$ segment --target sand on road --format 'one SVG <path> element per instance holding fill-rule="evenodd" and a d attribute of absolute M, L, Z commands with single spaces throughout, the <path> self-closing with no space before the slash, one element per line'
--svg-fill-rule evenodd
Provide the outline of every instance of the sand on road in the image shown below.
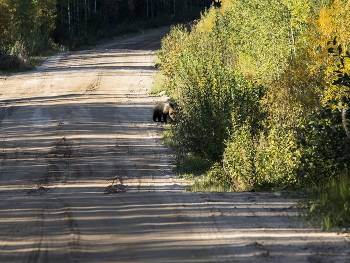
<path fill-rule="evenodd" d="M 154 51 L 160 47 L 160 39 L 169 31 L 165 27 L 142 34 L 113 41 L 89 50 L 74 52 L 65 52 L 49 58 L 35 71 L 0 76 L 0 262 L 218 262 L 350 262 L 349 236 L 305 227 L 297 218 L 296 200 L 278 197 L 268 193 L 187 193 L 182 189 L 186 182 L 176 177 L 172 171 L 172 153 L 159 142 L 163 124 L 152 122 L 151 107 L 158 98 L 147 93 L 152 84 L 152 78 L 157 72 L 153 65 Z"/>

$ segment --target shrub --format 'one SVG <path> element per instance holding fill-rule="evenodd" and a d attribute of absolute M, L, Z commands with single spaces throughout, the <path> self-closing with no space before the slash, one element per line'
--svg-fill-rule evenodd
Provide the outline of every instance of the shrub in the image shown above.
<path fill-rule="evenodd" d="M 229 140 L 226 146 L 223 159 L 223 166 L 225 171 L 231 178 L 231 182 L 233 182 L 235 186 L 236 190 L 240 191 L 251 190 L 257 182 L 258 175 L 257 166 L 257 142 L 251 132 L 251 128 L 249 124 L 234 127 Z"/>
<path fill-rule="evenodd" d="M 296 137 L 296 131 L 287 124 L 283 123 L 282 121 L 275 117 L 273 121 L 269 123 L 271 125 L 267 134 L 260 137 L 258 149 L 258 171 L 259 175 L 257 181 L 257 185 L 266 188 L 271 188 L 298 184 L 296 179 L 297 169 L 300 163 L 300 150 L 298 149 L 298 145 Z"/>
<path fill-rule="evenodd" d="M 172 29 L 170 34 L 162 41 L 162 51 L 158 52 L 161 62 L 161 68 L 166 76 L 168 89 L 178 101 L 178 119 L 173 129 L 173 134 L 179 156 L 191 156 L 191 160 L 205 160 L 209 166 L 219 162 L 220 171 L 217 165 L 212 166 L 206 181 L 211 186 L 213 181 L 228 177 L 230 184 L 234 183 L 237 190 L 248 190 L 252 188 L 271 188 L 289 185 L 297 186 L 324 185 L 331 178 L 335 178 L 348 169 L 349 157 L 347 147 L 348 136 L 346 132 L 348 123 L 347 112 L 349 101 L 345 101 L 349 96 L 349 53 L 346 45 L 330 35 L 337 34 L 347 42 L 349 35 L 348 24 L 349 3 L 341 0 L 329 1 L 296 1 L 224 0 L 224 8 L 208 10 L 190 31 L 180 26 Z M 339 101 L 343 102 L 337 111 Z M 337 19 L 338 14 L 343 20 Z"/>
<path fill-rule="evenodd" d="M 340 102 L 335 110 L 332 105 L 326 106 L 319 111 L 311 114 L 309 122 L 301 127 L 302 134 L 301 132 L 300 142 L 302 145 L 302 162 L 299 171 L 300 180 L 306 184 L 322 187 L 327 184 L 330 179 L 332 180 L 344 171 L 349 170 L 350 164 L 349 145 L 350 147 L 349 128 L 347 117 L 348 106 L 350 101 L 348 99 L 344 99 L 346 103 Z"/>
<path fill-rule="evenodd" d="M 7 70 L 14 69 L 18 68 L 21 64 L 21 63 L 20 59 L 16 56 L 7 54 L 0 54 L 0 70 Z"/>
<path fill-rule="evenodd" d="M 172 52 L 168 59 L 171 63 L 164 61 L 161 63 L 168 63 L 170 71 L 164 71 L 171 80 L 172 89 L 175 96 L 172 97 L 178 98 L 177 119 L 174 130 L 175 141 L 176 139 L 182 153 L 191 152 L 195 155 L 205 159 L 212 163 L 220 160 L 224 149 L 224 142 L 227 138 L 229 129 L 231 126 L 231 115 L 233 104 L 233 96 L 236 86 L 237 73 L 232 67 L 231 63 L 232 55 L 228 54 L 227 42 L 222 36 L 222 31 L 226 28 L 218 22 L 212 31 L 192 30 L 185 44 L 181 44 L 181 39 L 179 46 L 183 48 L 177 53 Z M 171 37 L 178 39 L 183 34 L 176 29 Z M 165 50 L 168 50 L 167 45 L 167 40 L 165 43 Z M 216 12 L 213 8 L 208 14 Z"/>
<path fill-rule="evenodd" d="M 267 134 L 261 133 L 252 133 L 250 124 L 246 124 L 236 127 L 232 133 L 224 154 L 223 163 L 225 170 L 231 177 L 237 189 L 243 191 L 254 189 L 268 189 L 288 185 L 297 185 L 296 174 L 298 166 L 300 162 L 300 152 L 297 147 L 296 136 L 294 131 L 285 127 L 279 123 L 273 123 Z"/>

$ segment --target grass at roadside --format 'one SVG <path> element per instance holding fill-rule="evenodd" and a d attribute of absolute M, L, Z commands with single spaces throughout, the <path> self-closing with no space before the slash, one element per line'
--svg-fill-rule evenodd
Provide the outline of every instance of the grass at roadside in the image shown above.
<path fill-rule="evenodd" d="M 174 138 L 171 127 L 165 129 L 162 135 L 162 140 L 163 144 L 174 151 L 176 155 L 175 162 L 176 168 L 175 166 L 174 172 L 180 177 L 187 179 L 191 179 L 200 177 L 203 174 L 210 168 L 210 166 L 207 161 L 199 157 L 197 157 L 190 153 L 180 153 L 178 143 Z"/>
<path fill-rule="evenodd" d="M 52 56 L 56 54 L 62 50 L 56 49 L 58 50 L 53 50 L 47 51 L 37 56 L 31 56 L 25 63 L 23 62 L 18 66 L 20 67 L 10 69 L 8 70 L 0 70 L 0 74 L 13 73 L 23 72 L 30 71 L 35 69 L 42 64 L 42 63 L 47 57 Z"/>
<path fill-rule="evenodd" d="M 7 70 L 0 70 L 0 74 L 24 72 L 33 70 L 39 66 L 42 62 L 44 59 L 44 57 L 38 56 L 34 56 L 36 57 L 32 57 L 26 62 L 28 63 L 23 63 L 17 68 L 15 68 Z"/>
<path fill-rule="evenodd" d="M 36 57 L 31 57 L 28 62 L 20 66 L 19 68 L 15 69 L 12 70 L 13 73 L 19 72 L 23 72 L 33 70 L 39 66 L 40 66 L 43 61 L 44 60 L 46 56 L 34 56 Z"/>
<path fill-rule="evenodd" d="M 156 95 L 162 92 L 162 91 L 166 91 L 164 89 L 164 85 L 165 79 L 166 77 L 161 73 L 159 73 L 153 77 L 153 83 L 152 87 L 151 87 L 149 92 Z"/>
<path fill-rule="evenodd" d="M 185 189 L 190 192 L 204 191 L 215 192 L 230 192 L 234 191 L 234 186 L 230 182 L 230 178 L 228 178 L 222 170 L 219 165 L 215 165 L 211 169 L 211 164 L 206 160 L 190 153 L 182 153 L 178 152 L 179 148 L 176 141 L 173 137 L 171 127 L 165 129 L 163 133 L 163 142 L 167 147 L 171 149 L 176 153 L 175 164 L 174 172 L 181 178 L 183 178 L 193 182 L 192 184 Z"/>
<path fill-rule="evenodd" d="M 306 214 L 307 220 L 311 226 L 321 227 L 325 231 L 336 228 L 340 229 L 344 232 L 350 230 L 350 180 L 346 175 L 338 180 L 334 180 L 328 184 L 326 188 L 323 189 L 317 188 L 309 198 L 302 203 L 303 207 L 306 208 Z"/>
<path fill-rule="evenodd" d="M 191 185 L 185 190 L 192 192 L 200 191 L 215 192 L 234 192 L 236 191 L 235 187 L 232 183 L 231 178 L 223 171 L 221 166 L 219 164 L 215 164 L 209 171 L 210 172 L 205 172 L 202 176 Z"/>

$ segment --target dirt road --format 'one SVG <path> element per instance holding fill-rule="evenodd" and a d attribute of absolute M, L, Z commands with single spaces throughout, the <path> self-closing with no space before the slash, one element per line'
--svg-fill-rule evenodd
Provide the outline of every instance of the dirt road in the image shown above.
<path fill-rule="evenodd" d="M 172 155 L 160 142 L 161 125 L 151 121 L 151 108 L 156 98 L 148 95 L 147 91 L 156 72 L 152 65 L 155 50 L 159 48 L 161 36 L 167 33 L 167 29 L 161 29 L 109 43 L 91 50 L 62 53 L 47 59 L 36 71 L 0 76 L 0 262 L 160 262 L 350 262 L 349 236 L 323 232 L 303 227 L 295 220 L 298 214 L 293 205 L 295 201 L 261 193 L 186 193 L 181 186 L 187 183 L 176 178 L 171 170 Z"/>

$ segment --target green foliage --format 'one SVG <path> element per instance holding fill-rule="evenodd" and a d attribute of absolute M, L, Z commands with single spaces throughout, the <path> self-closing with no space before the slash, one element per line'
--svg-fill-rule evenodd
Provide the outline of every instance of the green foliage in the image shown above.
<path fill-rule="evenodd" d="M 302 145 L 302 164 L 300 167 L 300 180 L 306 183 L 312 184 L 316 186 L 323 187 L 330 179 L 335 178 L 340 174 L 349 169 L 350 165 L 349 145 L 350 141 L 348 117 L 347 115 L 348 107 L 350 101 L 348 99 L 344 99 L 344 101 L 339 103 L 335 109 L 331 104 L 318 111 L 311 114 L 309 122 L 305 125 L 301 125 L 301 132 L 300 141 Z"/>
<path fill-rule="evenodd" d="M 224 168 L 230 175 L 235 185 L 237 190 L 245 191 L 253 189 L 269 189 L 289 185 L 294 185 L 297 183 L 296 178 L 296 169 L 299 164 L 300 156 L 295 138 L 296 135 L 294 131 L 285 127 L 280 123 L 275 123 L 270 128 L 267 136 L 263 133 L 255 134 L 251 132 L 251 126 L 247 124 L 235 127 L 225 150 L 223 161 Z"/>
<path fill-rule="evenodd" d="M 20 67 L 27 67 L 26 63 L 30 63 L 30 57 L 41 54 L 46 51 L 52 49 L 53 45 L 50 39 L 50 35 L 54 29 L 56 2 L 55 0 L 0 0 L 0 66 L 2 70 L 14 69 Z"/>
<path fill-rule="evenodd" d="M 35 2 L 31 0 L 6 0 L 9 6 L 11 15 L 12 32 L 14 41 L 18 40 L 23 37 L 30 35 L 32 31 L 35 24 L 34 18 L 36 9 Z"/>
<path fill-rule="evenodd" d="M 230 177 L 223 169 L 219 163 L 215 163 L 211 168 L 208 173 L 205 174 L 201 180 L 197 180 L 192 186 L 187 187 L 187 191 L 195 192 L 196 191 L 200 191 L 223 192 L 230 192 L 235 191 L 235 187 L 232 185 L 232 181 Z"/>
<path fill-rule="evenodd" d="M 162 39 L 162 48 L 157 52 L 157 56 L 160 62 L 159 66 L 163 74 L 167 77 L 170 82 L 170 86 L 173 85 L 176 74 L 180 66 L 180 58 L 184 49 L 186 44 L 190 41 L 188 32 L 186 28 L 182 25 L 172 26 L 170 33 Z"/>
<path fill-rule="evenodd" d="M 5 54 L 8 50 L 11 42 L 10 21 L 10 16 L 9 7 L 7 3 L 3 0 L 0 0 L 0 55 L 1 55 Z"/>
<path fill-rule="evenodd" d="M 226 15 L 229 22 L 229 29 L 231 33 L 230 41 L 235 50 L 237 59 L 237 66 L 246 74 L 252 74 L 263 83 L 266 84 L 277 78 L 284 71 L 290 57 L 296 53 L 296 46 L 303 43 L 302 33 L 306 30 L 307 26 L 305 20 L 309 13 L 308 0 L 303 2 L 271 0 L 267 1 L 253 0 L 245 1 L 231 0 L 232 4 Z"/>
<path fill-rule="evenodd" d="M 283 72 L 290 56 L 294 54 L 297 37 L 304 30 L 305 16 L 309 9 L 302 6 L 296 11 L 296 7 L 290 7 L 277 0 L 272 11 L 270 3 L 252 0 L 247 2 L 233 1 L 227 12 L 222 13 L 215 9 L 211 9 L 203 16 L 201 21 L 189 33 L 181 28 L 175 28 L 163 42 L 162 49 L 160 53 L 161 67 L 169 79 L 169 83 L 179 104 L 178 119 L 174 129 L 180 152 L 190 152 L 212 163 L 220 160 L 225 151 L 224 166 L 227 172 L 237 184 L 237 189 L 249 187 L 256 183 L 280 183 L 293 181 L 294 167 L 297 161 L 292 153 L 296 147 L 294 132 L 286 126 L 280 131 L 276 120 L 265 121 L 270 105 L 261 103 L 266 91 L 262 85 L 272 81 Z M 256 164 L 254 155 L 259 151 L 260 163 Z M 284 162 L 282 156 L 286 153 L 293 157 Z M 248 167 L 244 167 L 248 159 L 253 160 Z M 259 167 L 260 178 L 255 166 Z M 269 116 L 279 116 L 278 112 Z M 286 13 L 292 14 L 286 17 Z"/>
<path fill-rule="evenodd" d="M 175 164 L 176 166 L 174 170 L 180 177 L 188 178 L 192 178 L 200 176 L 206 172 L 210 167 L 210 163 L 206 160 L 195 155 L 191 153 L 179 153 L 179 147 L 176 140 L 174 140 L 173 128 L 169 128 L 164 131 L 163 134 L 162 140 L 165 145 L 171 149 L 177 154 L 175 160 Z"/>
<path fill-rule="evenodd" d="M 269 188 L 278 187 L 289 185 L 295 185 L 298 183 L 296 179 L 296 170 L 300 162 L 300 153 L 296 139 L 296 131 L 290 127 L 288 123 L 283 123 L 283 121 L 275 117 L 273 121 L 270 121 L 270 128 L 268 134 L 261 136 L 258 151 L 258 167 L 259 175 L 257 185 L 264 186 Z"/>
<path fill-rule="evenodd" d="M 231 181 L 234 182 L 236 190 L 241 191 L 251 190 L 256 183 L 258 177 L 257 164 L 257 151 L 258 143 L 255 138 L 250 129 L 251 128 L 249 124 L 243 124 L 245 125 L 237 126 L 233 127 L 233 130 L 230 136 L 230 139 L 226 146 L 223 159 L 223 165 L 224 169 L 231 178 Z"/>
<path fill-rule="evenodd" d="M 338 38 L 348 39 L 348 12 L 350 5 L 347 1 L 307 0 L 263 0 L 224 0 L 221 9 L 210 8 L 189 32 L 185 28 L 175 27 L 164 41 L 159 55 L 162 69 L 167 77 L 167 88 L 178 101 L 178 119 L 172 130 L 178 156 L 191 156 L 191 168 L 205 159 L 212 166 L 190 190 L 234 189 L 240 191 L 255 189 L 271 189 L 284 186 L 297 187 L 325 187 L 333 179 L 338 185 L 340 174 L 349 177 L 349 147 L 350 137 L 348 120 L 349 96 L 349 59 L 348 44 L 342 43 Z M 324 39 L 334 32 L 339 33 L 339 37 L 332 40 L 327 45 Z M 325 216 L 325 224 L 334 225 L 332 217 Z M 350 193 L 342 190 L 346 200 Z M 189 166 L 184 162 L 178 162 L 179 166 Z M 333 199 L 328 193 L 326 200 Z M 341 213 L 348 211 L 346 205 Z M 337 19 L 338 13 L 343 20 Z"/>
<path fill-rule="evenodd" d="M 165 77 L 161 72 L 153 77 L 153 83 L 152 87 L 151 87 L 149 92 L 152 94 L 158 94 L 163 91 L 164 91 L 164 87 Z"/>
<path fill-rule="evenodd" d="M 182 48 L 171 57 L 169 59 L 171 62 L 167 76 L 171 78 L 172 90 L 178 100 L 177 115 L 177 121 L 175 125 L 175 137 L 182 152 L 191 152 L 195 155 L 208 160 L 210 162 L 220 160 L 222 154 L 224 149 L 224 142 L 227 138 L 228 134 L 228 129 L 231 125 L 231 113 L 234 106 L 233 99 L 234 90 L 237 86 L 237 72 L 232 68 L 231 61 L 232 57 L 227 51 L 227 42 L 223 37 L 220 29 L 225 29 L 218 24 L 216 29 L 211 32 L 204 32 L 192 31 L 190 35 L 183 44 L 178 44 Z M 178 41 L 182 35 L 177 28 L 172 36 L 171 34 L 164 44 L 167 50 L 169 38 Z M 166 69 L 167 60 L 161 60 L 166 66 L 162 67 Z M 216 12 L 213 9 L 209 12 Z"/>
<path fill-rule="evenodd" d="M 232 120 L 233 124 L 228 141 L 226 143 L 223 158 L 223 166 L 226 172 L 230 175 L 231 179 L 234 183 L 237 190 L 251 190 L 258 181 L 258 172 L 257 168 L 259 139 L 262 133 L 263 123 L 266 117 L 266 113 L 261 104 L 261 100 L 265 94 L 264 88 L 260 85 L 258 85 L 250 80 L 245 80 L 241 79 L 240 83 L 232 96 L 235 107 L 232 111 Z"/>
<path fill-rule="evenodd" d="M 206 172 L 210 167 L 210 164 L 204 159 L 194 155 L 191 153 L 181 155 L 177 155 L 177 157 L 175 161 L 176 166 L 175 171 L 180 177 L 192 178 L 200 176 Z"/>
<path fill-rule="evenodd" d="M 342 45 L 337 42 L 337 37 L 334 37 L 333 41 L 329 41 L 328 44 L 328 53 L 332 54 L 337 60 L 336 70 L 332 71 L 337 74 L 337 79 L 335 79 L 332 83 L 332 85 L 336 85 L 343 86 L 347 88 L 350 88 L 350 79 L 348 69 L 349 71 L 349 65 L 348 67 L 349 62 L 348 59 L 350 59 L 350 52 L 345 50 L 344 49 Z"/>
<path fill-rule="evenodd" d="M 344 175 L 339 178 L 339 179 L 331 181 L 326 188 L 318 188 L 311 200 L 303 203 L 306 205 L 307 210 L 306 214 L 309 222 L 314 225 L 319 226 L 323 229 L 327 231 L 334 227 L 343 228 L 350 228 L 350 180 L 348 176 Z"/>
<path fill-rule="evenodd" d="M 316 111 L 312 111 L 300 125 L 300 133 L 299 140 L 302 146 L 302 161 L 299 170 L 300 181 L 322 187 L 330 181 L 343 173 L 348 173 L 350 162 L 350 157 L 349 146 L 350 140 L 348 114 L 350 100 L 349 95 L 349 75 L 347 64 L 349 57 L 349 52 L 344 50 L 341 44 L 339 44 L 335 36 L 327 45 L 328 52 L 332 59 L 332 63 L 336 63 L 333 67 L 333 73 L 334 77 L 331 83 L 332 86 L 336 86 L 337 95 L 333 97 L 338 99 L 326 102 L 324 106 Z"/>

